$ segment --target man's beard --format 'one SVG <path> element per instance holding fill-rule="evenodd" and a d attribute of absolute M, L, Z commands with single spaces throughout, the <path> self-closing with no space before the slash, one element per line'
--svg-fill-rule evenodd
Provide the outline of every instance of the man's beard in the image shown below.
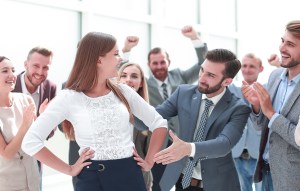
<path fill-rule="evenodd" d="M 201 88 L 199 84 L 198 87 L 198 89 L 200 93 L 207 94 L 209 94 L 217 92 L 222 86 L 223 78 L 219 83 L 212 87 L 206 88 Z"/>
<path fill-rule="evenodd" d="M 291 68 L 296 66 L 300 64 L 300 61 L 296 60 L 292 59 L 294 60 L 292 60 L 286 65 L 281 64 L 280 66 L 284 68 Z"/>
<path fill-rule="evenodd" d="M 32 78 L 28 73 L 26 74 L 25 74 L 28 80 L 32 86 L 37 87 L 41 84 L 37 84 L 33 83 Z"/>

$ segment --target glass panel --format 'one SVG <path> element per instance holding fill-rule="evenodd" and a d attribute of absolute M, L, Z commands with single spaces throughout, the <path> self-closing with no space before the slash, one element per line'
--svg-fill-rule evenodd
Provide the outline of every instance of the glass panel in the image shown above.
<path fill-rule="evenodd" d="M 236 43 L 236 39 L 230 38 L 228 38 L 212 35 L 211 34 L 208 40 L 207 39 L 208 43 L 208 47 L 211 51 L 211 49 L 221 48 L 228 49 L 234 53 L 236 54 L 237 52 Z"/>
<path fill-rule="evenodd" d="M 171 0 L 165 0 L 164 10 L 164 14 L 168 22 L 173 22 L 178 24 L 179 23 L 185 25 L 189 23 L 197 23 L 197 16 L 198 10 L 197 12 L 198 6 L 198 0 L 188 0 L 188 4 L 186 0 L 175 0 L 177 1 Z"/>
<path fill-rule="evenodd" d="M 171 62 L 170 67 L 170 69 L 179 68 L 184 70 L 190 68 L 193 64 L 197 63 L 197 56 L 194 49 L 193 45 L 190 39 L 182 35 L 180 29 L 168 28 L 164 28 L 164 33 L 162 37 L 160 42 L 154 42 L 154 46 L 152 47 L 158 46 L 164 48 L 169 54 Z"/>
<path fill-rule="evenodd" d="M 134 48 L 132 50 L 130 58 L 130 61 L 134 62 L 141 65 L 144 69 L 146 71 L 147 67 L 147 55 L 149 48 L 149 25 L 147 24 L 122 20 L 114 19 L 106 17 L 95 16 L 93 19 L 93 25 L 89 27 L 91 31 L 98 31 L 108 33 L 113 35 L 117 38 L 119 49 L 121 50 L 124 44 L 126 37 L 134 35 L 139 37 L 139 44 Z"/>
<path fill-rule="evenodd" d="M 101 13 L 101 10 L 104 10 L 105 12 L 109 11 L 112 12 L 112 11 L 116 13 L 117 15 L 120 11 L 121 13 L 123 12 L 127 13 L 127 12 L 135 14 L 146 15 L 144 14 L 149 14 L 149 0 L 82 0 L 85 2 L 90 3 L 93 7 L 97 7 L 97 8 Z"/>
<path fill-rule="evenodd" d="M 201 21 L 200 24 L 205 25 L 203 26 L 208 27 L 209 30 L 217 31 L 219 30 L 220 32 L 225 30 L 228 31 L 236 31 L 236 11 L 235 0 L 228 0 L 224 1 L 218 0 L 202 0 L 200 3 L 200 17 Z"/>
<path fill-rule="evenodd" d="M 16 66 L 17 74 L 24 70 L 24 62 L 30 49 L 36 46 L 44 46 L 50 48 L 54 53 L 53 62 L 48 77 L 59 84 L 67 79 L 74 59 L 77 43 L 80 35 L 79 16 L 80 16 L 78 12 L 69 11 L 61 9 L 57 9 L 35 5 L 15 2 L 8 2 L 1 5 L 0 17 L 1 29 L 0 41 L 1 43 L 0 49 L 1 55 L 4 55 L 10 58 Z"/>

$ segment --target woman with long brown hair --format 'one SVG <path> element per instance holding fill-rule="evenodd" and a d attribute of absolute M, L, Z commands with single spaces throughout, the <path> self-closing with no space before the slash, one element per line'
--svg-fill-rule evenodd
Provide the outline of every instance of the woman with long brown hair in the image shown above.
<path fill-rule="evenodd" d="M 92 32 L 84 36 L 80 42 L 77 52 L 74 64 L 64 90 L 61 91 L 48 106 L 42 115 L 35 121 L 25 137 L 23 143 L 23 147 L 26 152 L 32 155 L 45 164 L 59 171 L 72 176 L 78 175 L 78 182 L 76 186 L 77 191 L 87 190 L 92 191 L 117 191 L 121 190 L 140 191 L 146 190 L 142 174 L 141 169 L 148 171 L 153 167 L 153 155 L 159 151 L 166 133 L 167 122 L 142 98 L 131 88 L 123 84 L 116 84 L 111 78 L 117 77 L 117 69 L 121 61 L 115 38 L 108 34 L 97 32 Z M 80 148 L 79 152 L 80 156 L 76 163 L 70 166 L 62 161 L 46 148 L 43 143 L 48 132 L 64 120 L 69 121 L 63 125 L 64 131 L 69 138 L 75 138 Z M 153 133 L 147 155 L 144 161 L 133 149 L 134 145 L 132 141 L 132 137 L 133 129 L 131 125 L 133 122 L 133 115 L 142 120 L 149 128 Z"/>

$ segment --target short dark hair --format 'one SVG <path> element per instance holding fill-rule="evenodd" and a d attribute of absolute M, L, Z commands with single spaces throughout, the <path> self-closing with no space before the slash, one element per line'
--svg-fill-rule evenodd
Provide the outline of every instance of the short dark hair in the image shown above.
<path fill-rule="evenodd" d="M 234 78 L 236 74 L 237 74 L 241 67 L 241 62 L 237 59 L 235 54 L 232 52 L 226 49 L 215 49 L 207 52 L 206 57 L 207 60 L 218 63 L 225 64 L 225 69 L 223 72 L 224 78 L 228 77 L 230 78 Z"/>
<path fill-rule="evenodd" d="M 164 52 L 166 55 L 168 61 L 170 61 L 169 56 L 169 55 L 166 51 L 159 47 L 154 47 L 156 48 L 151 49 L 149 53 L 148 54 L 148 63 L 150 63 L 150 57 L 152 54 L 156 54 Z"/>
<path fill-rule="evenodd" d="M 42 47 L 35 47 L 31 49 L 28 54 L 27 59 L 28 60 L 29 60 L 31 55 L 36 52 L 42 55 L 47 57 L 51 57 L 53 56 L 53 52 L 50 50 L 46 48 Z"/>
<path fill-rule="evenodd" d="M 7 60 L 11 60 L 9 59 L 8 58 L 4 56 L 0 56 L 0 62 L 1 62 L 6 59 Z"/>

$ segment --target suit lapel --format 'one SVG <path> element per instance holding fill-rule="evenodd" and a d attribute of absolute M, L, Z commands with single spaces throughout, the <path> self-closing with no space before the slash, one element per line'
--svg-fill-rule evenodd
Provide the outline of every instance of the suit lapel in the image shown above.
<path fill-rule="evenodd" d="M 156 106 L 163 102 L 164 100 L 161 96 L 161 94 L 160 94 L 158 89 L 156 80 L 151 76 L 147 81 L 148 82 L 147 86 L 148 84 L 149 92 L 150 102 L 152 101 L 151 105 Z"/>
<path fill-rule="evenodd" d="M 22 89 L 21 79 L 22 75 L 24 72 L 20 73 L 17 77 L 16 83 L 15 86 L 15 90 L 14 88 L 13 92 L 23 92 Z"/>
<path fill-rule="evenodd" d="M 206 138 L 208 132 L 215 120 L 223 113 L 224 113 L 228 106 L 232 98 L 231 92 L 227 89 L 226 90 L 226 91 L 222 98 L 220 100 L 214 108 L 207 121 L 205 130 L 204 134 L 204 138 Z"/>
<path fill-rule="evenodd" d="M 275 80 L 273 85 L 270 87 L 269 92 L 272 103 L 273 102 L 275 98 L 276 93 L 278 89 L 279 83 L 280 85 L 281 79 L 279 75 Z"/>
<path fill-rule="evenodd" d="M 169 83 L 171 86 L 171 93 L 173 93 L 176 89 L 178 86 L 178 84 L 177 84 L 175 79 L 174 79 L 173 75 L 168 75 L 168 79 Z"/>
<path fill-rule="evenodd" d="M 295 102 L 298 97 L 299 97 L 300 93 L 300 80 L 296 85 L 293 91 L 283 107 L 281 111 L 281 113 L 283 116 L 287 116 L 288 112 L 292 110 L 291 109 Z"/>
<path fill-rule="evenodd" d="M 44 83 L 41 83 L 40 87 L 38 88 L 40 88 L 39 97 L 39 105 L 37 107 L 37 113 L 39 116 L 39 110 L 40 106 L 44 100 L 44 98 L 45 88 Z M 48 101 L 50 101 L 49 99 Z"/>

